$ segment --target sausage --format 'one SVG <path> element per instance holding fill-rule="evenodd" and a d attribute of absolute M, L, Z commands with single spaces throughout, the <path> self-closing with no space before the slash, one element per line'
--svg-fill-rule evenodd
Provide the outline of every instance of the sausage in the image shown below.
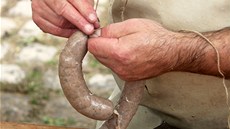
<path fill-rule="evenodd" d="M 59 76 L 61 85 L 64 93 L 70 103 L 77 111 L 86 116 L 93 119 L 102 120 L 107 120 L 113 113 L 114 107 L 112 102 L 106 99 L 96 96 L 91 93 L 87 87 L 83 77 L 82 70 L 82 61 L 87 51 L 87 41 L 88 37 L 81 32 L 78 31 L 73 34 L 68 40 L 65 47 L 62 51 L 59 58 Z"/>
<path fill-rule="evenodd" d="M 133 82 L 125 82 L 125 85 L 118 103 L 115 108 L 114 114 L 102 125 L 100 129 L 126 129 L 128 126 L 132 118 L 135 114 L 138 108 L 138 106 L 142 98 L 145 87 L 145 81 L 135 81 Z"/>
<path fill-rule="evenodd" d="M 144 89 L 145 85 L 144 81 L 126 82 L 120 99 L 118 104 L 114 107 L 112 102 L 109 100 L 92 94 L 86 85 L 85 81 L 83 77 L 82 68 L 82 61 L 84 57 L 87 52 L 87 42 L 88 36 L 79 31 L 77 31 L 69 38 L 65 46 L 60 55 L 59 60 L 59 76 L 61 85 L 64 93 L 66 97 L 70 103 L 77 111 L 86 116 L 93 119 L 98 120 L 107 120 L 101 128 L 102 129 L 125 129 L 128 125 L 136 111 L 139 103 L 140 103 Z"/>

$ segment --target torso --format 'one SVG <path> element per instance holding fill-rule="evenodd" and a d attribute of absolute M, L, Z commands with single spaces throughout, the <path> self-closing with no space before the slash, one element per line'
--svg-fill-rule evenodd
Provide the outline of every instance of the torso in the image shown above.
<path fill-rule="evenodd" d="M 222 129 L 226 127 L 227 123 L 228 111 L 226 103 L 226 97 L 225 90 L 222 83 L 222 79 L 217 77 L 191 73 L 177 72 L 171 72 L 158 77 L 147 80 L 146 84 L 148 88 L 148 92 L 146 91 L 142 104 L 158 112 L 162 118 L 166 118 L 169 123 L 178 125 L 188 127 L 199 129 L 199 128 L 208 127 L 215 129 Z M 136 18 L 145 18 L 154 20 L 160 23 L 168 29 L 176 31 L 181 30 L 194 30 L 204 32 L 219 30 L 226 27 L 230 27 L 230 0 L 179 0 L 175 1 L 171 0 L 129 0 L 125 12 L 125 19 Z M 113 14 L 114 22 L 118 22 L 121 21 L 121 8 L 124 4 L 124 0 L 115 0 L 113 8 Z M 115 78 L 118 80 L 120 86 L 122 86 L 122 82 L 119 78 Z M 227 86 L 230 86 L 230 80 L 226 80 Z"/>

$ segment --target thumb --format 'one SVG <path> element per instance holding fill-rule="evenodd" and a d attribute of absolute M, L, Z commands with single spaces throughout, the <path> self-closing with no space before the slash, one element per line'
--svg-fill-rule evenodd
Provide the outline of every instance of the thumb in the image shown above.
<path fill-rule="evenodd" d="M 118 39 L 116 38 L 109 38 L 99 37 L 97 38 L 92 38 L 88 39 L 88 51 L 94 55 L 94 56 L 102 58 L 107 58 L 113 55 L 115 50 L 117 49 L 118 43 Z"/>

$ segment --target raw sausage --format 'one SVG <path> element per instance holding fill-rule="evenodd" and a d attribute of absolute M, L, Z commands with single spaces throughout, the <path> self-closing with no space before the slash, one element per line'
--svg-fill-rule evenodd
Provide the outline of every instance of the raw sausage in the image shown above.
<path fill-rule="evenodd" d="M 59 76 L 61 85 L 65 95 L 70 103 L 77 111 L 86 116 L 93 119 L 100 120 L 107 120 L 100 129 L 125 129 L 128 125 L 135 113 L 141 100 L 143 93 L 145 85 L 145 81 L 126 82 L 120 99 L 118 104 L 114 107 L 112 102 L 108 99 L 102 98 L 92 94 L 87 87 L 85 81 L 83 77 L 82 68 L 82 61 L 87 51 L 87 42 L 88 36 L 78 31 L 73 34 L 68 40 L 65 46 L 60 55 L 59 62 Z"/>

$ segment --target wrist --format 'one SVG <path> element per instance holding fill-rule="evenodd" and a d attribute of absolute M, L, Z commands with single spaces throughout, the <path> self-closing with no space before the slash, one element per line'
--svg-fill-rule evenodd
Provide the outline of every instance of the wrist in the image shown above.
<path fill-rule="evenodd" d="M 181 33 L 165 30 L 166 31 L 162 31 L 160 38 L 157 42 L 159 44 L 161 44 L 159 48 L 161 49 L 157 50 L 159 49 L 154 49 L 154 50 L 157 54 L 152 55 L 155 56 L 153 57 L 158 56 L 162 57 L 158 61 L 158 63 L 161 64 L 160 68 L 158 69 L 160 74 L 158 75 L 163 74 L 168 72 L 177 71 L 181 71 L 185 69 L 186 64 L 185 64 L 187 60 L 184 57 L 184 50 L 186 46 L 183 45 L 186 45 L 182 42 L 187 42 L 187 36 L 185 36 Z M 163 52 L 163 57 L 162 55 Z M 156 52 L 157 51 L 159 52 Z"/>
<path fill-rule="evenodd" d="M 206 54 L 209 48 L 208 49 L 209 44 L 206 44 L 206 43 L 201 37 L 196 34 L 192 33 L 176 33 L 174 38 L 175 44 L 177 47 L 175 53 L 176 60 L 175 60 L 174 64 L 175 64 L 172 70 L 173 71 L 193 72 L 196 72 L 202 70 L 200 65 L 203 60 L 202 60 Z"/>

